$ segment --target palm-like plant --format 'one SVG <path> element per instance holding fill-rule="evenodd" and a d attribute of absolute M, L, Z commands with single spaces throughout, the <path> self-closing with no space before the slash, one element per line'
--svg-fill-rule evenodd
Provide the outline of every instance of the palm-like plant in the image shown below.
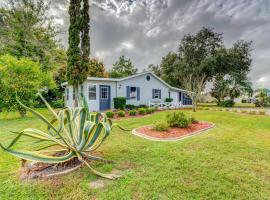
<path fill-rule="evenodd" d="M 56 113 L 43 97 L 39 94 L 41 98 L 54 117 L 52 121 L 50 121 L 44 116 L 38 112 L 24 105 L 18 100 L 19 104 L 43 121 L 47 127 L 47 131 L 46 132 L 36 129 L 28 128 L 20 132 L 15 132 L 17 135 L 7 147 L 4 147 L 1 143 L 0 146 L 4 151 L 24 160 L 36 162 L 49 163 L 53 164 L 56 163 L 63 163 L 69 161 L 74 158 L 76 158 L 88 167 L 91 171 L 100 176 L 111 179 L 119 178 L 117 175 L 100 173 L 91 167 L 89 161 L 93 160 L 102 161 L 106 161 L 105 159 L 91 155 L 91 153 L 97 149 L 105 140 L 109 135 L 113 127 L 118 126 L 117 124 L 113 124 L 103 113 L 93 113 L 89 112 L 89 109 L 83 98 L 80 102 L 83 106 L 76 108 L 65 108 Z M 35 151 L 14 150 L 12 147 L 17 143 L 22 136 L 26 136 L 38 140 L 38 142 L 46 142 L 47 146 Z M 43 150 L 51 147 L 57 147 L 53 155 L 45 155 Z"/>

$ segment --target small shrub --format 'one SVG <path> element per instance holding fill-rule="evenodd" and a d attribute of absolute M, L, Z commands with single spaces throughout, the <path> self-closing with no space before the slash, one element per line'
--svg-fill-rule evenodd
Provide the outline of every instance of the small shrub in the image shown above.
<path fill-rule="evenodd" d="M 234 112 L 238 112 L 237 109 L 233 109 L 232 111 Z"/>
<path fill-rule="evenodd" d="M 150 108 L 146 108 L 145 110 L 147 114 L 151 114 L 152 113 L 152 109 Z"/>
<path fill-rule="evenodd" d="M 203 110 L 203 107 L 198 107 L 197 110 Z"/>
<path fill-rule="evenodd" d="M 210 108 L 209 107 L 205 107 L 204 110 L 210 110 Z"/>
<path fill-rule="evenodd" d="M 126 106 L 126 98 L 124 97 L 117 97 L 113 99 L 114 103 L 114 108 L 117 109 L 124 110 Z"/>
<path fill-rule="evenodd" d="M 259 111 L 259 115 L 266 115 L 266 111 L 262 110 L 264 111 Z"/>
<path fill-rule="evenodd" d="M 247 113 L 247 110 L 241 110 L 241 113 Z"/>
<path fill-rule="evenodd" d="M 249 113 L 251 115 L 256 115 L 256 111 L 254 110 L 250 110 Z"/>
<path fill-rule="evenodd" d="M 64 103 L 62 99 L 60 99 L 58 100 L 52 101 L 51 104 L 53 108 L 63 108 Z"/>
<path fill-rule="evenodd" d="M 148 108 L 151 109 L 152 114 L 153 113 L 158 109 L 154 107 L 150 107 L 152 108 Z"/>
<path fill-rule="evenodd" d="M 140 105 L 136 107 L 138 108 L 147 108 L 148 106 L 144 104 L 140 104 Z"/>
<path fill-rule="evenodd" d="M 165 98 L 165 102 L 169 103 L 173 101 L 173 98 Z"/>
<path fill-rule="evenodd" d="M 234 102 L 233 100 L 226 100 L 218 102 L 218 104 L 217 105 L 221 107 L 233 107 L 235 103 Z"/>
<path fill-rule="evenodd" d="M 145 115 L 146 111 L 146 109 L 144 108 L 139 108 L 138 111 L 139 114 L 144 115 Z"/>
<path fill-rule="evenodd" d="M 127 110 L 133 110 L 137 107 L 135 105 L 131 104 L 127 104 L 126 107 Z"/>
<path fill-rule="evenodd" d="M 107 110 L 106 115 L 108 118 L 113 118 L 114 117 L 114 113 L 112 111 L 108 111 Z"/>
<path fill-rule="evenodd" d="M 125 112 L 123 111 L 118 111 L 117 115 L 119 116 L 117 117 L 125 117 Z"/>
<path fill-rule="evenodd" d="M 130 110 L 129 113 L 130 116 L 135 116 L 137 113 L 137 111 L 135 110 Z"/>
<path fill-rule="evenodd" d="M 170 127 L 174 127 L 183 128 L 188 127 L 190 123 L 190 121 L 183 112 L 181 112 L 175 113 L 177 112 L 170 114 L 167 115 L 167 122 Z"/>
<path fill-rule="evenodd" d="M 191 124 L 195 124 L 200 122 L 195 118 L 196 117 L 191 116 L 190 119 L 189 119 Z"/>
<path fill-rule="evenodd" d="M 160 122 L 156 122 L 154 125 L 153 129 L 157 131 L 168 131 L 169 127 L 167 123 L 163 121 L 158 121 Z"/>
<path fill-rule="evenodd" d="M 228 108 L 224 109 L 227 111 L 230 111 L 230 109 Z"/>

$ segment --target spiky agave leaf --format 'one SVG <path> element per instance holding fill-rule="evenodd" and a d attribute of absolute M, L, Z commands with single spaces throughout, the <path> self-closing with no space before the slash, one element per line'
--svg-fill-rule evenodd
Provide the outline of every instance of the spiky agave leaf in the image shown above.
<path fill-rule="evenodd" d="M 125 130 L 117 124 L 113 124 L 111 120 L 107 118 L 105 114 L 101 113 L 90 113 L 85 98 L 82 97 L 81 102 L 82 107 L 74 108 L 65 108 L 56 113 L 45 99 L 39 94 L 40 97 L 54 117 L 51 121 L 38 112 L 26 106 L 17 99 L 18 103 L 39 118 L 48 127 L 47 129 L 48 133 L 37 129 L 28 128 L 20 132 L 15 132 L 17 135 L 7 147 L 4 147 L 0 142 L 0 148 L 1 148 L 8 153 L 25 160 L 38 162 L 51 163 L 57 163 L 66 162 L 75 157 L 76 157 L 88 167 L 93 172 L 98 175 L 107 178 L 113 179 L 119 176 L 104 174 L 93 169 L 88 162 L 88 160 L 98 160 L 103 162 L 107 161 L 105 159 L 93 156 L 89 154 L 99 148 L 110 134 L 113 127 L 118 127 Z M 23 136 L 38 139 L 38 142 L 49 142 L 48 145 L 35 151 L 14 150 L 13 147 L 19 140 Z M 67 153 L 62 156 L 48 155 L 43 153 L 54 152 L 63 153 L 63 149 Z M 50 151 L 47 149 L 54 146 L 58 146 L 62 148 Z"/>

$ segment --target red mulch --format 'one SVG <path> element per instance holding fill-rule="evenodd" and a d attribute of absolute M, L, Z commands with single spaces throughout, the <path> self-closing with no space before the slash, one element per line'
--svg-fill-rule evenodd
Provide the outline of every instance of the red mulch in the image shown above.
<path fill-rule="evenodd" d="M 169 128 L 169 130 L 163 132 L 154 130 L 152 126 L 146 126 L 136 129 L 136 131 L 147 136 L 149 136 L 155 138 L 163 139 L 174 138 L 179 138 L 179 137 L 191 135 L 198 131 L 210 128 L 214 125 L 213 124 L 206 122 L 198 122 L 200 123 L 195 123 L 186 128 Z"/>

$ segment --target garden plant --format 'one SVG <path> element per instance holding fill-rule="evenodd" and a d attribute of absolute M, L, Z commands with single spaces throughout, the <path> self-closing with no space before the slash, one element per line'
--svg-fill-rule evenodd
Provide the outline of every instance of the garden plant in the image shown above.
<path fill-rule="evenodd" d="M 40 113 L 24 105 L 17 99 L 18 103 L 24 108 L 39 118 L 47 127 L 47 133 L 41 130 L 30 128 L 25 129 L 19 132 L 12 132 L 18 135 L 13 139 L 9 145 L 5 147 L 4 145 L 0 144 L 0 147 L 6 152 L 27 161 L 55 164 L 64 163 L 73 159 L 77 159 L 88 167 L 95 174 L 105 178 L 112 179 L 118 178 L 118 175 L 101 173 L 92 168 L 89 161 L 100 161 L 104 162 L 107 160 L 92 155 L 92 153 L 100 147 L 110 134 L 112 129 L 116 126 L 121 127 L 116 124 L 114 124 L 102 113 L 93 113 L 89 112 L 89 109 L 83 97 L 80 101 L 80 107 L 74 108 L 65 108 L 56 113 L 43 97 L 39 94 L 42 100 L 55 118 L 51 121 Z M 22 136 L 25 136 L 34 139 L 35 142 L 44 143 L 43 148 L 29 151 L 21 150 L 16 150 L 13 148 L 18 142 Z M 46 149 L 51 147 L 59 147 L 54 150 L 52 155 L 47 155 L 43 153 L 45 148 Z"/>

